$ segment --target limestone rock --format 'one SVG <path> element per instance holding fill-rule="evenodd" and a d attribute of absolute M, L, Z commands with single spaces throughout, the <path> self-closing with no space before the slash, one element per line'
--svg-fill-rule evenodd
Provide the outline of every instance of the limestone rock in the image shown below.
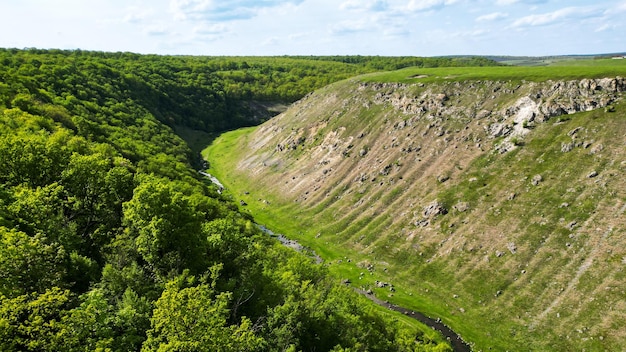
<path fill-rule="evenodd" d="M 532 179 L 531 184 L 532 182 L 532 185 L 536 186 L 543 181 L 543 177 L 540 175 L 535 175 Z"/>
<path fill-rule="evenodd" d="M 443 204 L 436 200 L 435 200 L 425 207 L 424 207 L 423 211 L 423 215 L 428 218 L 431 218 L 438 215 L 444 215 L 448 213 L 448 211 L 444 206 Z"/>
<path fill-rule="evenodd" d="M 570 152 L 574 147 L 574 143 L 562 143 L 561 146 L 561 152 L 566 153 L 566 152 Z"/>
<path fill-rule="evenodd" d="M 460 212 L 464 212 L 468 210 L 469 208 L 469 204 L 466 202 L 460 202 L 453 206 L 453 208 L 457 211 Z"/>

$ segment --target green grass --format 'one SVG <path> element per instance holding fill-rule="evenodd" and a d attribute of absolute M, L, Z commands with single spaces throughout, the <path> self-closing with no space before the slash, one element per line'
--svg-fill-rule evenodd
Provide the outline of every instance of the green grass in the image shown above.
<path fill-rule="evenodd" d="M 366 82 L 381 82 L 422 83 L 490 80 L 519 82 L 524 81 L 570 80 L 586 78 L 596 78 L 622 76 L 626 76 L 626 60 L 608 60 L 595 60 L 565 61 L 554 66 L 540 67 L 513 66 L 493 67 L 463 67 L 441 68 L 409 68 L 391 72 L 378 73 L 361 76 L 359 79 Z"/>

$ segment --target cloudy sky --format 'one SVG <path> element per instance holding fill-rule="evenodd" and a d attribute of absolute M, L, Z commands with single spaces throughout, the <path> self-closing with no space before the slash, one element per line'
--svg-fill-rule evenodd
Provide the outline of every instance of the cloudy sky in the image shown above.
<path fill-rule="evenodd" d="M 220 55 L 403 55 L 430 56 L 464 54 L 487 55 L 546 55 L 626 52 L 626 0 L 277 0 L 3 0 L 0 4 L 0 47 L 34 47 L 167 54 Z"/>

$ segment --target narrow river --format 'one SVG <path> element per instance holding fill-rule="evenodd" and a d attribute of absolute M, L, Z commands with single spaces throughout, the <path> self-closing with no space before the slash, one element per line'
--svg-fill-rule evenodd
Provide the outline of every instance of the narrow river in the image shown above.
<path fill-rule="evenodd" d="M 423 314 L 409 309 L 398 306 L 382 300 L 367 292 L 356 288 L 354 288 L 356 292 L 362 294 L 376 304 L 401 313 L 420 322 L 429 326 L 443 335 L 450 343 L 455 352 L 471 352 L 471 348 L 462 338 L 446 325 L 442 323 L 439 318 L 434 319 Z M 276 239 L 282 244 L 299 252 L 301 252 L 314 258 L 318 264 L 323 263 L 323 259 L 313 251 L 294 240 L 288 239 L 285 235 L 275 233 L 263 225 L 257 224 L 258 228 L 263 232 Z M 224 187 L 220 181 L 212 175 L 202 171 L 199 172 L 210 180 L 222 190 Z"/>

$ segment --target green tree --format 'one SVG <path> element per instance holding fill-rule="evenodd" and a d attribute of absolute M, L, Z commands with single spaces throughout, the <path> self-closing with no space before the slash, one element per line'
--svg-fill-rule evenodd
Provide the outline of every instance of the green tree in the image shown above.
<path fill-rule="evenodd" d="M 108 299 L 102 289 L 96 288 L 81 296 L 82 303 L 77 307 L 69 311 L 62 317 L 60 328 L 55 337 L 56 344 L 56 350 L 73 351 L 138 351 L 146 337 L 144 332 L 149 328 L 152 304 L 144 298 L 140 297 L 131 289 L 127 289 L 121 297 L 114 304 Z"/>
<path fill-rule="evenodd" d="M 217 293 L 211 285 L 204 283 L 197 284 L 193 278 L 183 275 L 168 283 L 162 295 L 156 303 L 147 340 L 143 346 L 142 351 L 258 351 L 264 346 L 264 340 L 253 333 L 251 321 L 243 317 L 239 325 L 228 325 L 227 320 L 229 315 L 228 306 L 231 295 L 225 292 Z"/>
<path fill-rule="evenodd" d="M 11 298 L 6 297 L 0 294 L 0 350 L 5 351 L 58 351 L 61 341 L 56 340 L 58 334 L 62 327 L 60 322 L 63 315 L 71 305 L 72 297 L 69 291 L 54 287 L 40 294 L 32 293 Z"/>
<path fill-rule="evenodd" d="M 63 285 L 63 279 L 66 274 L 67 255 L 63 247 L 58 244 L 47 244 L 44 237 L 40 235 L 29 236 L 22 232 L 0 226 L 0 294 L 10 297 L 33 293 L 42 293 L 56 285 Z"/>
<path fill-rule="evenodd" d="M 124 213 L 124 223 L 127 227 L 128 233 L 134 240 L 137 251 L 141 256 L 153 269 L 158 275 L 165 276 L 171 272 L 175 274 L 180 273 L 186 268 L 190 269 L 195 273 L 203 272 L 206 268 L 207 260 L 204 255 L 206 251 L 206 241 L 203 237 L 202 226 L 202 219 L 192 206 L 188 197 L 174 188 L 171 182 L 154 177 L 145 177 L 135 189 L 133 198 L 123 205 Z"/>

